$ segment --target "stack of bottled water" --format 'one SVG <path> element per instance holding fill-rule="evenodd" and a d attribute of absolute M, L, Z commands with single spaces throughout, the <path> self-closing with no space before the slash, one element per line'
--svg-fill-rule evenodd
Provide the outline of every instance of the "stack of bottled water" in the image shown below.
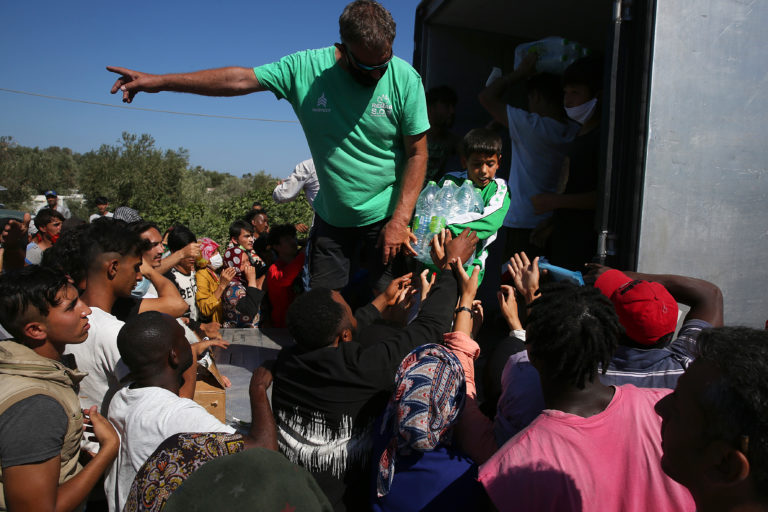
<path fill-rule="evenodd" d="M 518 45 L 515 50 L 514 68 L 517 69 L 527 54 L 532 53 L 538 54 L 536 69 L 539 72 L 545 72 L 557 74 L 562 74 L 568 66 L 580 58 L 589 55 L 590 51 L 576 42 L 559 37 L 549 37 L 544 39 Z"/>
<path fill-rule="evenodd" d="M 481 213 L 484 209 L 484 203 L 480 191 L 467 179 L 460 188 L 452 180 L 445 180 L 441 188 L 433 181 L 429 181 L 418 198 L 412 225 L 412 229 L 417 238 L 414 248 L 417 253 L 416 258 L 420 261 L 427 263 L 431 262 L 430 251 L 430 245 L 433 237 L 440 232 L 458 216 L 468 213 Z"/>

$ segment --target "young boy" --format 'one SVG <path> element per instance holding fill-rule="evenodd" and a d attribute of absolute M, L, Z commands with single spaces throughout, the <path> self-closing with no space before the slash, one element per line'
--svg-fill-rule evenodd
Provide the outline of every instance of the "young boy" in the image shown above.
<path fill-rule="evenodd" d="M 38 230 L 32 242 L 28 244 L 26 249 L 25 264 L 30 265 L 41 263 L 43 252 L 54 245 L 59 237 L 63 223 L 65 219 L 63 215 L 54 209 L 47 208 L 40 211 L 33 221 Z"/>
<path fill-rule="evenodd" d="M 15 341 L 0 341 L 0 463 L 2 470 L 0 481 L 0 510 L 74 510 L 81 505 L 118 453 L 119 439 L 114 429 L 95 407 L 85 411 L 81 410 L 77 392 L 83 373 L 65 365 L 63 353 L 66 345 L 83 343 L 88 337 L 90 308 L 79 298 L 78 292 L 63 273 L 36 266 L 29 266 L 17 272 L 0 276 L 0 321 L 14 337 Z M 78 462 L 84 423 L 91 424 L 100 449 L 84 468 Z"/>
<path fill-rule="evenodd" d="M 296 229 L 292 224 L 274 226 L 268 235 L 270 244 L 277 256 L 276 261 L 267 270 L 267 290 L 272 308 L 271 317 L 272 327 L 286 327 L 285 319 L 287 310 L 297 294 L 294 288 L 294 282 L 299 275 L 303 267 L 305 259 L 305 251 L 299 251 L 296 236 Z"/>
<path fill-rule="evenodd" d="M 502 225 L 510 203 L 507 185 L 504 180 L 495 178 L 501 156 L 502 140 L 496 133 L 484 128 L 476 128 L 467 133 L 462 141 L 462 163 L 465 167 L 465 171 L 447 173 L 440 183 L 441 188 L 448 179 L 460 187 L 467 178 L 480 190 L 484 205 L 484 209 L 482 213 L 468 212 L 449 219 L 448 228 L 454 237 L 467 228 L 475 232 L 479 240 L 472 265 L 479 265 L 481 269 L 479 278 L 481 282 L 484 275 L 485 263 L 488 253 L 488 246 L 495 241 L 497 232 Z"/>

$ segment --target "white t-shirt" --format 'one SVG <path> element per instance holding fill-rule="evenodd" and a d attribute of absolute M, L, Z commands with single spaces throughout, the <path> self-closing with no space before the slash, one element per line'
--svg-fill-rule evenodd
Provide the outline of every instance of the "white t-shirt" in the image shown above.
<path fill-rule="evenodd" d="M 89 218 L 90 223 L 94 222 L 94 220 L 98 219 L 102 217 L 103 216 L 98 213 L 94 214 L 92 214 Z M 111 212 L 107 212 L 103 217 L 109 218 L 113 217 L 113 213 Z"/>
<path fill-rule="evenodd" d="M 220 432 L 230 434 L 235 433 L 235 429 L 222 423 L 193 400 L 182 398 L 167 390 L 159 387 L 149 387 L 133 389 L 126 387 L 116 393 L 111 402 L 108 417 L 114 426 L 120 438 L 120 450 L 105 479 L 105 490 L 110 512 L 122 511 L 138 470 L 163 441 L 174 434 L 197 432 Z"/>
<path fill-rule="evenodd" d="M 544 219 L 551 216 L 551 212 L 539 215 L 535 215 L 530 199 L 534 195 L 547 192 L 557 192 L 557 187 L 564 159 L 570 145 L 581 127 L 577 123 L 570 121 L 562 123 L 554 119 L 507 106 L 507 116 L 512 149 L 508 185 L 510 196 L 510 206 L 503 223 L 505 227 L 522 228 L 534 228 Z"/>
<path fill-rule="evenodd" d="M 91 307 L 92 312 L 89 317 L 90 327 L 87 339 L 83 343 L 66 345 L 65 354 L 74 354 L 78 370 L 89 373 L 80 383 L 79 395 L 82 408 L 89 408 L 94 405 L 99 406 L 99 410 L 103 414 L 107 411 L 111 397 L 120 386 L 120 380 L 130 373 L 128 369 L 121 359 L 117 344 L 117 336 L 124 323 L 112 315 L 96 307 Z"/>
<path fill-rule="evenodd" d="M 197 283 L 196 284 L 195 270 L 193 269 L 189 275 L 184 274 L 175 268 L 172 268 L 171 272 L 182 297 L 189 306 L 189 319 L 193 321 L 198 320 L 198 311 L 196 303 Z"/>
<path fill-rule="evenodd" d="M 152 299 L 159 298 L 158 293 L 154 285 L 150 282 L 147 291 L 143 297 L 143 298 L 148 299 Z M 147 279 L 146 277 L 143 279 Z"/>

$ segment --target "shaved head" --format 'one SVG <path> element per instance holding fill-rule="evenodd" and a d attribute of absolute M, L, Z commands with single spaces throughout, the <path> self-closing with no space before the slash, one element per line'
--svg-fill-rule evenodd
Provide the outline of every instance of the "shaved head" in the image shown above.
<path fill-rule="evenodd" d="M 185 338 L 184 330 L 172 316 L 155 311 L 149 311 L 140 314 L 127 322 L 121 329 L 117 338 L 118 349 L 123 360 L 132 373 L 140 373 L 148 368 L 162 367 L 166 364 L 171 350 L 176 350 L 179 357 L 185 356 L 181 352 L 189 351 L 189 345 Z"/>

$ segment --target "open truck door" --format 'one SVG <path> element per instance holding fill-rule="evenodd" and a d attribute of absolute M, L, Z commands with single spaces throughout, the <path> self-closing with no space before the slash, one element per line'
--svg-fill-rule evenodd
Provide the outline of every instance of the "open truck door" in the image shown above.
<path fill-rule="evenodd" d="M 476 99 L 494 65 L 510 72 L 516 45 L 554 35 L 578 42 L 605 56 L 600 187 L 594 225 L 599 237 L 594 256 L 615 267 L 654 273 L 675 273 L 706 279 L 718 285 L 724 293 L 727 323 L 763 327 L 768 317 L 768 264 L 768 146 L 765 142 L 768 115 L 763 32 L 768 19 L 768 2 L 746 2 L 738 0 L 688 0 L 677 2 L 650 0 L 549 0 L 541 3 L 524 0 L 422 0 L 416 11 L 414 65 L 424 79 L 426 89 L 447 84 L 458 93 L 454 131 L 459 135 L 490 120 Z M 524 105 L 522 97 L 510 97 L 510 104 Z M 508 162 L 498 176 L 508 171 Z"/>

